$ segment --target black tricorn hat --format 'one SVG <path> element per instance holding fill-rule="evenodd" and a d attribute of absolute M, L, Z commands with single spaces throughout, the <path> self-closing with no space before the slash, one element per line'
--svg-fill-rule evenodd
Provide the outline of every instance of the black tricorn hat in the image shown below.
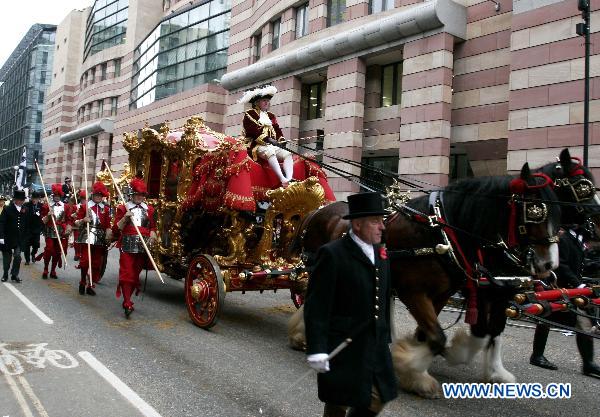
<path fill-rule="evenodd" d="M 384 208 L 383 199 L 380 193 L 376 192 L 367 192 L 363 193 L 359 193 L 348 196 L 349 210 L 349 214 L 343 217 L 345 219 L 354 219 L 362 217 L 377 216 L 381 216 L 389 214 Z"/>
<path fill-rule="evenodd" d="M 25 200 L 26 198 L 26 196 L 25 191 L 21 190 L 14 190 L 13 193 L 13 199 L 21 200 Z"/>

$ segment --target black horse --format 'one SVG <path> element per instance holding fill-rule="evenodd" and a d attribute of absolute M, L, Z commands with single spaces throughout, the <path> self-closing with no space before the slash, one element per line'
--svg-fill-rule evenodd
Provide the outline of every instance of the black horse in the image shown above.
<path fill-rule="evenodd" d="M 472 293 L 476 288 L 475 264 L 481 264 L 495 273 L 500 270 L 521 269 L 525 266 L 527 274 L 540 274 L 556 267 L 558 259 L 555 238 L 560 219 L 560 207 L 554 204 L 525 202 L 512 195 L 552 202 L 558 201 L 548 178 L 540 174 L 532 174 L 525 163 L 519 177 L 488 177 L 463 180 L 446 187 L 434 198 L 424 196 L 412 200 L 386 220 L 386 243 L 390 256 L 394 290 L 418 323 L 415 336 L 395 342 L 393 355 L 401 386 L 405 389 L 429 397 L 439 395 L 439 383 L 426 372 L 435 355 L 445 353 L 446 337 L 437 316 L 452 294 L 462 289 L 468 290 L 470 322 L 477 316 L 477 334 L 493 335 L 495 343 L 488 343 L 490 353 L 486 375 L 489 380 L 508 382 L 515 378 L 504 369 L 500 360 L 500 344 L 497 337 L 501 331 L 500 326 L 491 327 L 504 313 L 504 309 L 498 314 L 501 303 L 489 297 L 490 293 Z M 323 244 L 338 237 L 348 229 L 348 223 L 340 218 L 348 211 L 345 203 L 334 203 L 316 212 L 298 231 L 298 245 L 308 258 Z M 290 322 L 290 336 L 297 341 L 301 320 L 298 313 Z M 427 216 L 432 210 L 434 206 L 441 218 L 435 220 L 446 224 L 432 227 Z M 500 298 L 507 304 L 508 297 L 504 294 Z M 454 250 L 449 252 L 447 238 Z M 519 258 L 519 262 L 510 261 Z"/>

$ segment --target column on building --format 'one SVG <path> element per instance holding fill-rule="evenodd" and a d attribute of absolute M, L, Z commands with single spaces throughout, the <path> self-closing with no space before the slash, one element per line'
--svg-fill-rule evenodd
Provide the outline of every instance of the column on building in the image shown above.
<path fill-rule="evenodd" d="M 321 30 L 327 28 L 327 0 L 309 0 L 309 33 L 313 33 Z"/>
<path fill-rule="evenodd" d="M 327 84 L 325 118 L 325 137 L 323 149 L 326 154 L 358 162 L 361 162 L 362 152 L 366 65 L 362 58 L 352 58 L 329 66 L 327 70 Z M 328 172 L 330 183 L 338 199 L 344 200 L 348 195 L 359 191 L 358 185 L 344 178 L 340 175 Z M 352 175 L 360 176 L 360 168 L 324 157 L 324 162 L 342 170 Z"/>
<path fill-rule="evenodd" d="M 369 0 L 346 0 L 346 20 L 348 21 L 365 16 L 369 15 Z"/>
<path fill-rule="evenodd" d="M 437 185 L 444 185 L 448 184 L 450 145 L 452 89 L 453 37 L 445 32 L 410 42 L 404 45 L 401 111 L 401 125 L 399 152 L 399 166 L 398 171 L 400 175 L 409 175 Z"/>
<path fill-rule="evenodd" d="M 287 8 L 283 13 L 281 17 L 280 40 L 280 46 L 286 45 L 295 40 L 295 8 Z"/>
<path fill-rule="evenodd" d="M 296 76 L 291 76 L 276 81 L 272 84 L 278 89 L 278 92 L 271 101 L 271 110 L 275 115 L 282 130 L 283 134 L 286 139 L 297 139 L 299 136 L 300 116 L 301 82 Z"/>

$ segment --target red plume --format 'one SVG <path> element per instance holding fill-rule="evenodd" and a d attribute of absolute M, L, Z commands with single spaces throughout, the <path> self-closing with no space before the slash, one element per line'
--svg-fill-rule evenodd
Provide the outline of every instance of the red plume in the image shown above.
<path fill-rule="evenodd" d="M 62 184 L 54 183 L 56 184 L 52 184 L 51 189 L 52 196 L 53 195 L 64 196 L 64 194 L 62 188 Z"/>
<path fill-rule="evenodd" d="M 102 182 L 98 181 L 99 182 L 94 183 L 92 187 L 92 194 L 99 194 L 103 196 L 104 197 L 108 197 L 109 193 L 106 187 Z"/>
<path fill-rule="evenodd" d="M 136 177 L 131 180 L 130 185 L 131 188 L 133 193 L 146 194 L 147 192 L 146 183 L 145 185 L 144 181 Z"/>

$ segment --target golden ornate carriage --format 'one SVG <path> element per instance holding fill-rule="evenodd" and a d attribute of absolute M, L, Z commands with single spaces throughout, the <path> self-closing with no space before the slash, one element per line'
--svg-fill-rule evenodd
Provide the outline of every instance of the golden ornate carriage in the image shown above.
<path fill-rule="evenodd" d="M 299 307 L 307 282 L 307 274 L 303 272 L 301 259 L 287 255 L 297 228 L 306 215 L 327 202 L 322 179 L 311 175 L 285 188 L 265 189 L 264 183 L 256 184 L 263 168 L 248 158 L 243 138 L 232 138 L 213 131 L 198 117 L 193 117 L 179 130 L 171 131 L 167 123 L 157 131 L 147 127 L 138 132 L 125 135 L 124 146 L 129 154 L 128 168 L 118 181 L 124 187 L 134 175 L 142 178 L 147 182 L 149 203 L 155 207 L 157 215 L 158 243 L 151 248 L 157 267 L 175 279 L 185 279 L 185 300 L 192 321 L 200 327 L 209 328 L 215 324 L 227 292 L 240 291 L 290 289 L 293 302 Z"/>

